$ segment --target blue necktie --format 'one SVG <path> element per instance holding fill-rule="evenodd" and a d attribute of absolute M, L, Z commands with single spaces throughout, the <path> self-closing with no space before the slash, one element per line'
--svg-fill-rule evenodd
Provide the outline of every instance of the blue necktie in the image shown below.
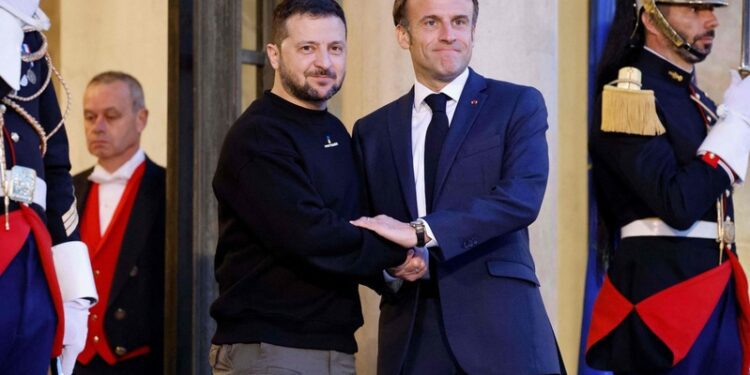
<path fill-rule="evenodd" d="M 432 212 L 432 203 L 435 186 L 438 163 L 443 144 L 449 129 L 449 123 L 446 111 L 446 103 L 449 98 L 446 94 L 440 93 L 430 95 L 425 98 L 425 102 L 432 109 L 432 117 L 426 135 L 424 153 L 424 164 L 426 211 L 428 213 Z"/>

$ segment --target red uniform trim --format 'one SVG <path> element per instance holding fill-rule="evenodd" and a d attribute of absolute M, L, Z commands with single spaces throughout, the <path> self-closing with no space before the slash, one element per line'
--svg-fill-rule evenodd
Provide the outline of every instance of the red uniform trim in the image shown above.
<path fill-rule="evenodd" d="M 4 226 L 6 221 L 5 215 L 0 215 L 0 275 L 2 275 L 12 261 L 19 252 L 27 240 L 31 229 L 22 212 L 17 210 L 9 213 L 8 220 L 11 230 L 5 230 Z"/>
<path fill-rule="evenodd" d="M 750 369 L 750 300 L 748 296 L 748 282 L 735 254 L 727 249 L 729 261 L 723 264 L 661 291 L 634 305 L 617 290 L 607 277 L 594 305 L 590 330 L 587 342 L 586 351 L 613 331 L 634 309 L 646 325 L 673 353 L 673 367 L 686 356 L 709 319 L 729 281 L 731 275 L 734 279 L 739 306 L 738 323 L 743 349 L 743 374 L 747 374 Z"/>
<path fill-rule="evenodd" d="M 109 225 L 104 234 L 100 236 L 99 201 L 99 184 L 93 184 L 88 196 L 82 219 L 81 230 L 82 239 L 88 246 L 90 255 L 95 272 L 95 281 L 100 302 L 92 308 L 89 318 L 89 328 L 86 346 L 77 358 L 80 363 L 87 364 L 97 355 L 110 365 L 114 365 L 123 360 L 148 353 L 151 349 L 145 346 L 120 357 L 116 356 L 111 349 L 104 326 L 104 322 L 109 302 L 110 292 L 122 243 L 137 192 L 145 170 L 145 163 L 142 163 L 134 172 L 127 184 Z"/>
<path fill-rule="evenodd" d="M 727 248 L 727 252 L 732 269 L 732 273 L 735 284 L 735 292 L 739 307 L 738 318 L 738 325 L 743 351 L 743 374 L 750 374 L 750 298 L 748 295 L 748 284 L 746 275 L 736 255 Z"/>
<path fill-rule="evenodd" d="M 718 168 L 721 159 L 714 154 L 710 152 L 709 152 L 702 154 L 702 161 L 709 165 L 715 169 Z"/>
<path fill-rule="evenodd" d="M 719 266 L 659 292 L 637 304 L 636 309 L 640 317 L 649 328 L 673 353 L 673 367 L 686 356 L 708 321 L 728 283 L 731 272 L 729 262 Z"/>
<path fill-rule="evenodd" d="M 122 362 L 130 359 L 145 355 L 151 352 L 151 350 L 150 346 L 144 346 L 130 351 L 126 354 L 120 357 L 118 361 L 118 362 Z"/>
<path fill-rule="evenodd" d="M 620 324 L 634 308 L 633 304 L 618 291 L 611 282 L 608 276 L 606 276 L 602 287 L 593 307 L 592 318 L 589 333 L 587 340 L 586 351 L 592 346 L 606 336 Z"/>

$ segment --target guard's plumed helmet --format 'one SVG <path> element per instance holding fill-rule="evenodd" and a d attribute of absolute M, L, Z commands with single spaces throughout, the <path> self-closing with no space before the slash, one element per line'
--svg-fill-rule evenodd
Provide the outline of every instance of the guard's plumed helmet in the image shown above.
<path fill-rule="evenodd" d="M 701 58 L 706 58 L 705 54 L 698 51 L 680 35 L 677 32 L 669 23 L 656 5 L 707 5 L 721 7 L 729 5 L 729 0 L 636 0 L 636 2 L 639 12 L 642 8 L 644 12 L 650 14 L 655 23 L 662 33 L 678 47 L 686 50 L 690 53 Z"/>

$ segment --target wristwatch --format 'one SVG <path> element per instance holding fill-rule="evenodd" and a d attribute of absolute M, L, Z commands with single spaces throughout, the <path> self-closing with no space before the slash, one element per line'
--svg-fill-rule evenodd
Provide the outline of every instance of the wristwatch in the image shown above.
<path fill-rule="evenodd" d="M 417 241 L 416 247 L 424 247 L 426 243 L 425 242 L 425 227 L 423 222 L 421 221 L 414 221 L 409 223 L 410 226 L 415 229 Z"/>

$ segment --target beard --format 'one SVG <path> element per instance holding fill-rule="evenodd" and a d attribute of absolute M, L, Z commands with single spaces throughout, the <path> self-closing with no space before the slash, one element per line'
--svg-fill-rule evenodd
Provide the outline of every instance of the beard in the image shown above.
<path fill-rule="evenodd" d="M 700 63 L 706 59 L 711 52 L 712 48 L 712 43 L 705 44 L 702 48 L 698 48 L 695 42 L 704 37 L 715 37 L 715 30 L 711 30 L 705 33 L 695 36 L 690 44 L 693 48 L 703 55 L 696 55 L 682 48 L 678 48 L 678 52 L 683 59 L 692 64 Z M 683 39 L 687 41 L 688 39 L 683 36 Z"/>
<path fill-rule="evenodd" d="M 289 71 L 281 58 L 279 61 L 279 70 L 282 86 L 293 96 L 302 101 L 320 103 L 326 101 L 335 95 L 340 89 L 341 85 L 340 81 L 336 82 L 337 78 L 337 74 L 332 69 L 314 69 L 304 72 L 304 79 L 302 83 L 295 82 L 294 74 Z M 326 92 L 321 94 L 306 81 L 306 77 L 327 77 L 333 79 L 336 83 Z"/>

